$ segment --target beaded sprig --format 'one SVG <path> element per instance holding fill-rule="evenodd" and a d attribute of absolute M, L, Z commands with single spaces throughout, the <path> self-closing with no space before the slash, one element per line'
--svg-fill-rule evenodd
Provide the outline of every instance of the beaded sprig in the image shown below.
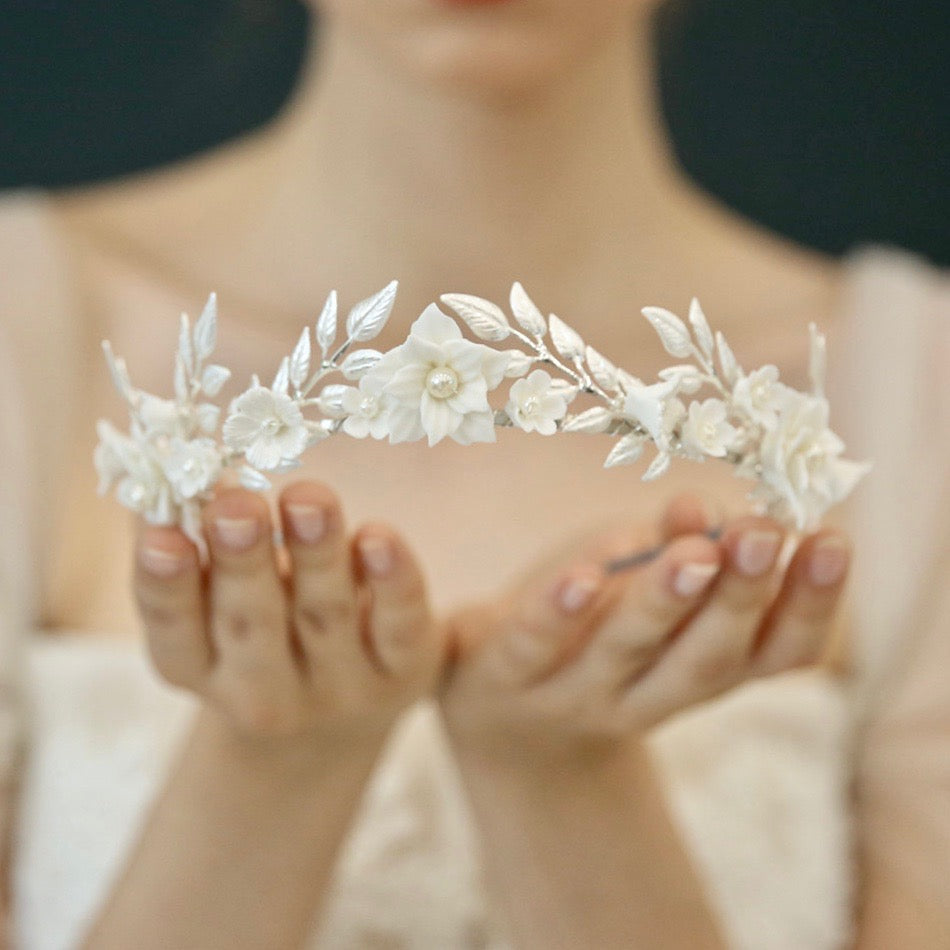
<path fill-rule="evenodd" d="M 498 305 L 473 295 L 445 294 L 440 301 L 459 318 L 455 320 L 433 303 L 415 320 L 405 341 L 386 352 L 360 347 L 380 334 L 393 310 L 398 283 L 394 281 L 348 311 L 340 344 L 337 293 L 331 292 L 314 327 L 305 326 L 292 352 L 283 358 L 269 387 L 253 375 L 250 387 L 231 401 L 219 430 L 221 409 L 214 401 L 231 375 L 229 368 L 209 361 L 217 341 L 217 303 L 212 293 L 195 325 L 182 313 L 174 371 L 174 399 L 163 398 L 133 387 L 124 359 L 114 356 L 108 340 L 102 343 L 112 379 L 130 414 L 127 434 L 100 419 L 94 457 L 101 495 L 114 488 L 118 501 L 154 524 L 177 524 L 204 551 L 200 509 L 226 471 L 237 468 L 241 485 L 260 492 L 272 486 L 266 474 L 296 469 L 305 450 L 335 434 L 402 442 L 427 438 L 430 447 L 447 438 L 460 443 L 494 442 L 499 425 L 537 433 L 601 433 L 615 439 L 604 466 L 632 464 L 650 444 L 656 452 L 641 479 L 653 480 L 667 471 L 673 458 L 719 458 L 734 464 L 736 475 L 756 482 L 748 497 L 756 509 L 802 531 L 815 529 L 826 511 L 847 496 L 872 464 L 841 458 L 845 443 L 828 427 L 829 406 L 825 393 L 826 338 L 810 323 L 809 393 L 782 384 L 774 364 L 744 372 L 721 332 L 713 333 L 698 301 L 692 300 L 686 321 L 658 306 L 642 309 L 669 354 L 685 362 L 662 369 L 650 385 L 611 363 L 555 314 L 545 317 L 518 282 L 510 290 L 510 319 Z M 511 378 L 504 406 L 492 407 L 488 396 Z M 583 395 L 596 404 L 573 412 L 574 401 Z M 686 401 L 706 386 L 716 394 Z M 459 319 L 480 342 L 464 338 Z"/>

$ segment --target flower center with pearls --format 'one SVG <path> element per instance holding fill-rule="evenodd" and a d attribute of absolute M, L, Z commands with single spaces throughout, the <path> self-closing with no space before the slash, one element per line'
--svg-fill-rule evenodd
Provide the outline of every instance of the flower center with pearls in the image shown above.
<path fill-rule="evenodd" d="M 263 433 L 270 436 L 276 435 L 282 427 L 281 421 L 275 417 L 270 417 L 263 422 L 262 429 Z"/>
<path fill-rule="evenodd" d="M 527 416 L 532 416 L 536 414 L 540 407 L 540 401 L 536 396 L 531 396 L 525 400 L 522 406 L 522 413 Z"/>
<path fill-rule="evenodd" d="M 459 378 L 457 374 L 450 366 L 438 366 L 429 371 L 425 381 L 426 390 L 433 398 L 441 400 L 447 399 L 455 395 L 459 389 Z"/>
<path fill-rule="evenodd" d="M 378 400 L 376 396 L 372 395 L 367 395 L 360 400 L 358 408 L 360 415 L 366 418 L 373 418 L 378 413 L 379 409 Z"/>

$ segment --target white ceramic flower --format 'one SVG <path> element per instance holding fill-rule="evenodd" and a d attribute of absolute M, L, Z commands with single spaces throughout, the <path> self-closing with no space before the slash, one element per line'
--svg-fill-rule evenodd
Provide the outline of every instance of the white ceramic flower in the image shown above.
<path fill-rule="evenodd" d="M 646 385 L 632 378 L 626 381 L 626 394 L 624 402 L 623 413 L 628 420 L 640 423 L 648 432 L 659 450 L 668 451 L 671 447 L 671 437 L 675 428 L 686 415 L 686 409 L 682 401 L 674 397 L 678 387 L 678 380 L 674 379 L 650 385 Z"/>
<path fill-rule="evenodd" d="M 511 387 L 506 412 L 515 425 L 527 432 L 536 431 L 543 435 L 551 435 L 557 431 L 557 422 L 566 415 L 568 402 L 564 395 L 551 390 L 552 378 L 546 371 L 538 369 L 525 378 L 517 380 Z"/>
<path fill-rule="evenodd" d="M 190 499 L 209 489 L 216 482 L 221 470 L 221 461 L 219 449 L 213 439 L 199 438 L 188 441 L 175 437 L 170 443 L 168 452 L 162 459 L 162 466 L 168 480 L 180 499 Z"/>
<path fill-rule="evenodd" d="M 130 442 L 124 455 L 126 466 L 126 472 L 116 488 L 116 495 L 121 504 L 133 511 L 141 514 L 152 523 L 167 523 L 171 520 L 172 509 L 170 489 L 159 466 L 151 456 L 147 446 L 140 446 Z"/>
<path fill-rule="evenodd" d="M 728 422 L 728 408 L 722 400 L 714 398 L 708 398 L 701 402 L 697 400 L 689 405 L 688 414 L 681 428 L 681 438 L 684 450 L 701 459 L 705 456 L 722 457 L 726 455 L 733 444 L 738 434 L 737 429 Z"/>
<path fill-rule="evenodd" d="M 495 441 L 494 416 L 486 394 L 500 384 L 508 364 L 507 354 L 464 339 L 457 323 L 431 304 L 413 324 L 408 338 L 404 343 L 385 354 L 367 376 L 384 381 L 383 392 L 394 399 L 388 415 L 391 442 L 411 441 L 426 435 L 431 447 L 447 436 L 462 444 Z"/>
<path fill-rule="evenodd" d="M 777 413 L 781 408 L 789 387 L 779 382 L 779 371 L 774 364 L 767 364 L 737 379 L 733 389 L 733 403 L 738 410 L 744 413 L 755 423 L 768 427 L 774 425 Z"/>
<path fill-rule="evenodd" d="M 143 392 L 138 409 L 138 415 L 147 435 L 166 435 L 171 436 L 183 434 L 182 426 L 185 410 L 174 401 L 157 397 Z"/>
<path fill-rule="evenodd" d="M 360 380 L 359 387 L 344 387 L 339 399 L 341 408 L 348 414 L 342 424 L 343 431 L 356 438 L 363 438 L 370 436 L 375 439 L 383 439 L 390 434 L 390 423 L 386 409 L 391 400 L 389 396 L 383 393 L 384 379 L 380 376 L 367 375 Z"/>
<path fill-rule="evenodd" d="M 783 396 L 781 409 L 774 426 L 764 432 L 758 454 L 761 467 L 759 478 L 778 500 L 777 510 L 791 516 L 800 530 L 811 530 L 818 524 L 825 511 L 846 496 L 858 481 L 870 468 L 869 463 L 857 463 L 837 458 L 845 447 L 841 439 L 828 428 L 829 407 L 826 399 L 788 389 Z"/>
<path fill-rule="evenodd" d="M 284 461 L 297 459 L 306 448 L 310 434 L 300 409 L 290 397 L 257 384 L 239 396 L 231 405 L 231 411 L 223 426 L 223 438 L 227 447 L 233 451 L 243 452 L 249 464 L 256 469 L 271 470 L 276 468 Z"/>

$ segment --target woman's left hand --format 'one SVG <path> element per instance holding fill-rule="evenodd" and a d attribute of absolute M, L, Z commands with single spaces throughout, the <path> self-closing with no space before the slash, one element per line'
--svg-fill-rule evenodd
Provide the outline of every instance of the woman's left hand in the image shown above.
<path fill-rule="evenodd" d="M 657 524 L 612 531 L 538 566 L 497 600 L 472 606 L 453 615 L 448 622 L 453 660 L 443 680 L 442 706 L 453 741 L 482 754 L 510 753 L 520 760 L 548 752 L 558 756 L 614 743 L 643 732 L 674 713 L 711 698 L 747 680 L 816 663 L 821 658 L 847 573 L 850 544 L 841 534 L 827 528 L 803 538 L 784 573 L 776 563 L 785 532 L 778 522 L 764 517 L 742 516 L 726 523 L 717 542 L 704 535 L 710 527 L 698 498 L 678 495 Z M 612 575 L 604 566 L 614 558 L 663 541 L 663 552 L 650 563 Z"/>

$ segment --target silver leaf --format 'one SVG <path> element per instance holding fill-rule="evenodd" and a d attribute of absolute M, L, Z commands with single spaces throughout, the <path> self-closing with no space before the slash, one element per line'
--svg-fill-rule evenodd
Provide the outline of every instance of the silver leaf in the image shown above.
<path fill-rule="evenodd" d="M 580 335 L 552 313 L 549 317 L 549 326 L 552 343 L 559 354 L 569 361 L 583 358 L 585 345 Z"/>
<path fill-rule="evenodd" d="M 716 331 L 716 341 L 722 375 L 724 380 L 730 388 L 734 386 L 736 382 L 743 374 L 728 343 L 726 341 L 721 331 Z"/>
<path fill-rule="evenodd" d="M 544 336 L 547 331 L 547 325 L 542 313 L 527 294 L 520 282 L 516 281 L 512 286 L 510 296 L 510 306 L 516 321 L 525 331 L 534 336 L 540 338 Z"/>
<path fill-rule="evenodd" d="M 217 396 L 225 382 L 230 378 L 231 374 L 230 370 L 223 366 L 215 364 L 209 364 L 204 370 L 202 374 L 201 385 L 204 392 L 210 397 Z"/>
<path fill-rule="evenodd" d="M 463 294 L 443 294 L 440 299 L 463 320 L 471 331 L 480 339 L 493 342 L 497 342 L 508 337 L 511 331 L 510 325 L 503 311 L 495 304 L 476 296 Z"/>
<path fill-rule="evenodd" d="M 618 440 L 605 460 L 604 468 L 633 463 L 639 458 L 643 450 L 645 439 L 642 435 L 630 434 Z"/>
<path fill-rule="evenodd" d="M 309 327 L 305 326 L 290 358 L 289 377 L 291 383 L 298 391 L 303 384 L 309 371 L 311 352 L 311 348 Z"/>
<path fill-rule="evenodd" d="M 346 357 L 340 367 L 345 378 L 349 380 L 358 380 L 382 359 L 382 353 L 373 349 L 362 349 L 353 352 Z"/>
<path fill-rule="evenodd" d="M 826 370 L 826 355 L 825 336 L 819 332 L 815 323 L 811 322 L 809 326 L 810 341 L 809 372 L 813 395 L 821 397 L 824 393 Z"/>
<path fill-rule="evenodd" d="M 561 424 L 561 430 L 565 432 L 592 433 L 600 433 L 605 432 L 613 420 L 613 414 L 607 409 L 603 407 L 594 407 L 574 416 L 570 416 Z"/>
<path fill-rule="evenodd" d="M 651 481 L 659 477 L 666 472 L 670 465 L 671 457 L 668 453 L 659 452 L 651 463 L 642 477 L 641 481 Z"/>
<path fill-rule="evenodd" d="M 382 330 L 392 311 L 399 283 L 394 280 L 380 291 L 355 305 L 350 312 L 347 319 L 347 333 L 350 339 L 363 342 L 373 338 Z"/>
<path fill-rule="evenodd" d="M 188 388 L 185 368 L 181 353 L 176 354 L 174 377 L 174 389 L 177 400 L 181 403 L 186 403 L 188 399 Z"/>
<path fill-rule="evenodd" d="M 180 319 L 179 346 L 179 354 L 189 379 L 194 375 L 194 363 L 193 350 L 191 342 L 191 333 L 189 319 L 186 313 L 182 313 Z"/>
<path fill-rule="evenodd" d="M 592 347 L 588 345 L 586 349 L 586 361 L 592 375 L 599 385 L 608 390 L 615 390 L 618 385 L 618 372 L 616 367 L 605 357 Z"/>
<path fill-rule="evenodd" d="M 563 396 L 569 404 L 579 393 L 579 387 L 568 380 L 561 378 L 554 378 L 549 387 L 550 392 Z"/>
<path fill-rule="evenodd" d="M 208 358 L 216 347 L 217 318 L 217 299 L 215 293 L 211 293 L 194 328 L 193 337 L 196 356 L 199 362 Z"/>
<path fill-rule="evenodd" d="M 315 331 L 317 343 L 320 346 L 325 359 L 336 337 L 337 331 L 337 295 L 334 289 L 328 296 L 316 325 Z"/>
<path fill-rule="evenodd" d="M 246 465 L 240 469 L 240 483 L 243 487 L 253 491 L 265 491 L 271 488 L 271 483 L 263 474 L 254 469 Z"/>
<path fill-rule="evenodd" d="M 711 360 L 713 355 L 714 341 L 712 332 L 697 298 L 693 298 L 690 305 L 689 314 L 689 320 L 700 348 L 707 359 Z"/>
<path fill-rule="evenodd" d="M 345 393 L 350 388 L 341 384 L 330 384 L 323 387 L 318 398 L 318 407 L 322 413 L 333 418 L 346 418 L 347 413 L 342 404 L 342 400 Z"/>
<path fill-rule="evenodd" d="M 687 394 L 693 394 L 699 390 L 703 383 L 702 375 L 696 366 L 689 364 L 681 364 L 661 369 L 658 376 L 665 381 L 676 380 L 677 390 Z"/>
<path fill-rule="evenodd" d="M 124 360 L 114 356 L 109 340 L 103 340 L 101 344 L 113 384 L 120 396 L 128 402 L 132 400 L 133 393 L 130 380 Z"/>
<path fill-rule="evenodd" d="M 641 311 L 657 332 L 664 347 L 670 354 L 681 358 L 689 356 L 692 350 L 692 343 L 686 326 L 681 319 L 669 311 L 659 307 L 645 307 Z"/>
<path fill-rule="evenodd" d="M 294 470 L 300 467 L 302 463 L 300 459 L 282 459 L 271 471 L 275 474 L 283 474 Z"/>
<path fill-rule="evenodd" d="M 288 395 L 289 373 L 289 358 L 285 356 L 281 361 L 280 365 L 272 383 L 271 388 L 275 393 L 279 393 L 283 395 Z"/>
<path fill-rule="evenodd" d="M 511 378 L 524 376 L 530 369 L 534 363 L 536 358 L 531 355 L 519 350 L 514 349 L 505 351 L 509 357 L 509 361 L 505 373 L 506 377 Z"/>

